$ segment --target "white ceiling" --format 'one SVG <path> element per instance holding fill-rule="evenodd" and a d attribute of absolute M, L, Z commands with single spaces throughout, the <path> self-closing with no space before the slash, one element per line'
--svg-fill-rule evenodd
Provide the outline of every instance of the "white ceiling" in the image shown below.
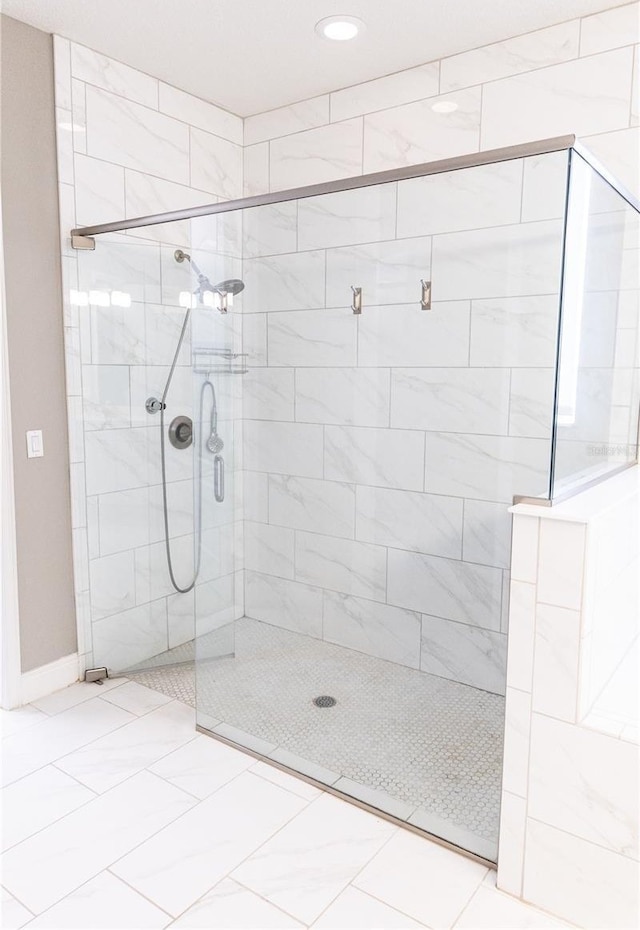
<path fill-rule="evenodd" d="M 620 5 L 620 0 L 2 0 L 2 12 L 46 31 L 66 36 L 243 116 L 250 115 L 579 16 Z M 367 30 L 353 42 L 330 42 L 315 35 L 314 26 L 320 18 L 340 12 L 364 19 Z"/>

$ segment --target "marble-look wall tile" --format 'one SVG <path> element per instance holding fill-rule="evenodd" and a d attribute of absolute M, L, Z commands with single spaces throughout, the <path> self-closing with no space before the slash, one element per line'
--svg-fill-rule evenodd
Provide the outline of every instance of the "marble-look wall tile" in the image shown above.
<path fill-rule="evenodd" d="M 55 110 L 56 128 L 56 143 L 58 178 L 59 182 L 74 185 L 73 140 L 73 127 L 71 111 L 56 106 Z"/>
<path fill-rule="evenodd" d="M 540 439 L 437 433 L 426 433 L 426 448 L 425 490 L 437 494 L 443 494 L 511 504 L 515 495 L 536 496 L 547 492 L 550 448 L 549 442 Z"/>
<path fill-rule="evenodd" d="M 387 602 L 394 605 L 430 614 L 434 616 L 499 632 L 502 589 L 502 573 L 499 569 L 390 548 L 388 556 Z"/>
<path fill-rule="evenodd" d="M 325 306 L 324 296 L 325 280 L 325 257 L 322 251 L 307 252 L 246 259 L 243 263 L 243 277 L 247 291 L 243 296 L 243 311 L 248 312 L 259 312 L 293 310 L 319 308 Z"/>
<path fill-rule="evenodd" d="M 464 504 L 464 521 L 462 558 L 466 561 L 489 565 L 505 569 L 509 568 L 511 560 L 510 550 L 511 546 L 511 517 L 505 504 L 471 499 L 465 499 Z"/>
<path fill-rule="evenodd" d="M 243 152 L 243 196 L 252 196 L 266 193 L 270 190 L 269 173 L 269 142 L 252 145 L 245 145 Z"/>
<path fill-rule="evenodd" d="M 57 35 L 53 35 L 53 45 L 55 88 L 55 106 L 68 110 L 72 108 L 71 86 L 71 56 L 69 40 Z"/>
<path fill-rule="evenodd" d="M 417 431 L 331 426 L 326 426 L 325 431 L 324 456 L 324 476 L 330 480 L 351 482 L 377 486 L 402 488 L 410 490 L 423 490 L 424 434 Z"/>
<path fill-rule="evenodd" d="M 543 521 L 540 531 L 540 543 L 538 585 L 538 602 L 579 610 L 581 605 L 582 597 L 584 549 L 585 545 L 585 526 L 581 524 L 557 521 Z"/>
<path fill-rule="evenodd" d="M 522 35 L 443 59 L 441 63 L 441 91 L 445 92 L 468 86 L 496 80 L 505 77 L 542 68 L 577 57 L 580 28 L 579 19 Z"/>
<path fill-rule="evenodd" d="M 124 171 L 121 167 L 76 153 L 74 158 L 75 170 L 76 215 L 79 226 L 112 221 L 124 215 L 125 203 Z"/>
<path fill-rule="evenodd" d="M 602 927 L 623 929 L 634 926 L 637 921 L 639 897 L 637 862 L 529 817 L 527 824 L 525 855 L 526 866 L 523 889 L 523 898 L 577 925 L 595 930 Z"/>
<path fill-rule="evenodd" d="M 352 485 L 336 482 L 274 475 L 269 477 L 269 518 L 271 523 L 296 529 L 319 533 L 331 534 L 335 537 L 353 538 L 355 531 L 355 489 Z"/>
<path fill-rule="evenodd" d="M 637 2 L 624 5 L 585 17 L 581 20 L 580 51 L 581 56 L 593 55 L 600 52 L 640 42 L 640 10 Z"/>
<path fill-rule="evenodd" d="M 295 252 L 297 247 L 297 221 L 299 205 L 295 200 L 281 203 L 264 205 L 242 211 L 242 255 L 244 259 L 274 254 Z"/>
<path fill-rule="evenodd" d="M 532 688 L 536 607 L 535 600 L 536 590 L 533 584 L 517 581 L 511 581 L 510 594 L 508 635 L 507 685 L 529 693 Z"/>
<path fill-rule="evenodd" d="M 247 616 L 262 620 L 279 627 L 319 638 L 322 638 L 322 603 L 323 593 L 321 589 L 300 583 L 250 571 L 245 571 L 245 608 Z"/>
<path fill-rule="evenodd" d="M 260 313 L 242 313 L 242 350 L 247 353 L 247 363 L 251 366 L 267 366 L 267 315 Z"/>
<path fill-rule="evenodd" d="M 358 486 L 356 490 L 356 539 L 385 546 L 455 559 L 461 557 L 463 501 L 459 499 L 403 490 Z"/>
<path fill-rule="evenodd" d="M 386 551 L 384 547 L 344 539 L 297 531 L 296 536 L 295 561 L 295 576 L 297 580 L 335 591 L 381 602 L 385 602 L 386 590 Z"/>
<path fill-rule="evenodd" d="M 390 371 L 384 368 L 324 368 L 310 367 L 297 369 L 295 373 L 295 415 L 297 421 L 352 426 L 387 426 L 389 422 L 390 382 Z"/>
<path fill-rule="evenodd" d="M 137 303 L 128 308 L 91 306 L 90 314 L 91 326 L 91 361 L 96 365 L 137 365 L 146 363 L 147 349 L 145 320 L 146 316 L 144 306 Z"/>
<path fill-rule="evenodd" d="M 278 137 L 284 136 L 321 126 L 329 122 L 329 95 L 324 95 L 305 100 L 286 106 L 244 118 L 244 145 L 250 145 Z"/>
<path fill-rule="evenodd" d="M 637 45 L 635 49 L 634 58 L 631 107 L 630 124 L 631 127 L 637 127 L 640 123 L 640 45 Z"/>
<path fill-rule="evenodd" d="M 158 80 L 140 71 L 74 42 L 71 46 L 71 65 L 73 77 L 86 83 L 103 89 L 124 98 L 144 105 L 153 109 L 158 109 Z"/>
<path fill-rule="evenodd" d="M 198 129 L 191 127 L 190 132 L 190 182 L 193 187 L 209 191 L 224 199 L 232 199 L 242 196 L 242 150 L 240 146 Z"/>
<path fill-rule="evenodd" d="M 628 126 L 631 85 L 632 49 L 626 48 L 545 68 L 487 84 L 483 88 L 481 145 L 483 150 L 525 142 L 533 138 L 546 138 L 571 133 L 581 136 L 615 130 Z"/>
<path fill-rule="evenodd" d="M 420 66 L 401 71 L 370 81 L 336 91 L 331 94 L 331 122 L 343 120 L 380 110 L 387 109 L 437 95 L 439 91 L 439 62 L 431 62 Z"/>
<path fill-rule="evenodd" d="M 268 494 L 269 477 L 266 473 L 243 471 L 239 477 L 239 484 L 241 481 L 240 507 L 237 515 L 245 520 L 264 523 L 268 522 L 269 511 Z"/>
<path fill-rule="evenodd" d="M 515 160 L 411 179 L 398 182 L 398 210 L 397 233 L 400 237 L 426 235 L 517 223 L 520 219 L 523 160 Z"/>
<path fill-rule="evenodd" d="M 530 817 L 634 859 L 638 860 L 638 751 L 632 744 L 565 723 L 534 713 L 532 719 L 528 813 Z"/>
<path fill-rule="evenodd" d="M 83 404 L 84 426 L 86 430 L 129 427 L 130 421 L 129 368 L 125 366 L 93 365 L 89 366 L 85 365 L 83 369 Z"/>
<path fill-rule="evenodd" d="M 496 227 L 482 230 L 452 233 L 434 236 L 431 271 L 434 300 L 452 300 L 528 296 L 534 294 L 557 294 L 559 289 L 562 227 L 561 221 L 544 221 L 519 225 Z"/>
<path fill-rule="evenodd" d="M 498 694 L 504 694 L 505 686 L 506 651 L 506 637 L 502 634 L 430 616 L 423 615 L 421 641 L 421 670 L 425 672 L 466 684 L 476 688 Z"/>
<path fill-rule="evenodd" d="M 422 311 L 417 300 L 411 305 L 395 305 L 367 308 L 366 317 L 358 328 L 358 357 L 360 366 L 425 367 L 446 365 L 450 367 L 467 366 L 469 361 L 469 327 L 470 305 L 468 301 L 437 303 L 432 304 L 432 312 Z"/>
<path fill-rule="evenodd" d="M 538 603 L 536 609 L 535 648 L 532 710 L 573 723 L 576 718 L 576 701 L 580 645 L 580 615 L 578 611 Z M 547 557 L 541 557 L 540 568 L 543 572 Z M 542 526 L 543 531 L 548 520 Z"/>
<path fill-rule="evenodd" d="M 98 621 L 92 624 L 93 645 L 93 660 L 100 665 L 105 665 L 111 672 L 122 671 L 136 664 L 166 651 L 168 647 L 166 601 L 164 600 L 136 607 Z"/>
<path fill-rule="evenodd" d="M 547 219 L 562 218 L 565 209 L 568 169 L 568 151 L 563 151 L 528 157 L 523 160 L 524 167 L 521 220 L 525 222 Z"/>
<path fill-rule="evenodd" d="M 85 441 L 87 493 L 91 495 L 143 486 L 148 482 L 148 467 L 149 437 L 147 429 L 111 429 L 90 431 L 86 434 Z"/>
<path fill-rule="evenodd" d="M 553 369 L 522 368 L 512 370 L 511 375 L 509 409 L 509 435 L 533 438 L 550 438 L 553 420 L 553 409 L 555 385 L 555 373 Z"/>
<path fill-rule="evenodd" d="M 75 152 L 86 154 L 86 83 L 73 79 L 71 83 L 73 127 L 73 147 Z"/>
<path fill-rule="evenodd" d="M 419 668 L 420 658 L 420 640 L 421 618 L 417 613 L 330 591 L 324 591 L 324 640 L 390 661 L 414 668 Z"/>
<path fill-rule="evenodd" d="M 271 191 L 286 189 L 348 177 L 362 173 L 362 118 L 324 126 L 276 139 L 270 142 L 270 187 Z"/>
<path fill-rule="evenodd" d="M 87 117 L 87 154 L 107 161 L 184 184 L 189 184 L 189 130 L 186 125 L 155 111 L 89 85 L 86 91 Z"/>
<path fill-rule="evenodd" d="M 243 144 L 243 120 L 234 114 L 161 81 L 159 87 L 159 109 L 168 115 L 239 145 Z"/>
<path fill-rule="evenodd" d="M 298 204 L 298 249 L 334 248 L 338 246 L 392 239 L 395 235 L 396 221 L 396 183 L 392 183 L 327 194 L 300 200 Z"/>
<path fill-rule="evenodd" d="M 322 477 L 323 428 L 319 425 L 313 425 L 253 420 L 244 420 L 244 465 L 248 470 L 273 472 L 281 474 L 315 478 Z"/>
<path fill-rule="evenodd" d="M 631 128 L 584 137 L 582 141 L 592 154 L 607 167 L 620 183 L 637 196 L 640 195 L 640 183 L 637 170 L 640 150 L 640 128 L 636 125 Z"/>
<path fill-rule="evenodd" d="M 504 748 L 504 758 L 508 761 L 503 770 L 503 789 L 526 800 L 528 787 L 529 743 L 531 719 L 531 694 L 509 686 L 506 691 Z"/>
<path fill-rule="evenodd" d="M 125 169 L 125 214 L 127 218 L 138 217 L 212 203 L 215 198 L 210 192 L 199 191 L 187 186 L 164 180 L 142 172 Z M 189 241 L 189 225 L 186 221 L 147 227 L 144 230 L 145 237 L 156 237 L 163 241 Z"/>
<path fill-rule="evenodd" d="M 128 551 L 92 560 L 90 564 L 90 579 L 92 618 L 96 620 L 122 611 L 135 606 L 136 602 L 135 589 L 136 585 L 133 552 Z"/>
<path fill-rule="evenodd" d="M 365 173 L 395 168 L 477 151 L 479 146 L 481 97 L 480 88 L 473 88 L 439 97 L 435 97 L 369 115 L 364 118 L 364 164 L 363 169 Z M 434 105 L 443 100 L 457 105 L 455 110 L 443 113 L 433 109 Z"/>
<path fill-rule="evenodd" d="M 497 878 L 497 888 L 516 897 L 521 897 L 522 891 L 523 868 L 526 822 L 526 800 L 503 790 L 501 799 L 499 848 Z M 502 850 L 508 851 L 503 855 L 499 855 Z"/>
<path fill-rule="evenodd" d="M 294 545 L 294 530 L 283 527 L 246 521 L 245 526 L 245 537 L 244 562 L 246 570 L 293 579 L 295 574 Z"/>
<path fill-rule="evenodd" d="M 527 296 L 481 300 L 473 299 L 471 307 L 471 343 L 470 356 L 471 364 L 477 366 L 554 368 L 559 310 L 559 298 L 556 293 L 548 296 Z"/>
<path fill-rule="evenodd" d="M 258 419 L 286 421 L 294 419 L 294 369 L 264 368 L 255 368 L 249 370 L 243 378 L 242 391 L 243 417 L 247 419 Z"/>
<path fill-rule="evenodd" d="M 390 426 L 397 428 L 504 435 L 507 431 L 509 412 L 509 372 L 503 369 L 475 368 L 458 369 L 438 368 L 401 368 L 392 370 Z"/>
<path fill-rule="evenodd" d="M 357 359 L 357 319 L 347 308 L 312 311 L 294 311 L 269 314 L 267 331 L 269 364 L 276 366 L 314 367 L 319 366 L 355 366 Z"/>
<path fill-rule="evenodd" d="M 330 307 L 350 306 L 352 299 L 351 286 L 362 287 L 362 311 L 365 315 L 369 306 L 381 304 L 419 302 L 421 295 L 421 279 L 430 277 L 430 260 L 431 238 L 421 237 L 331 249 L 327 251 L 326 305 Z"/>

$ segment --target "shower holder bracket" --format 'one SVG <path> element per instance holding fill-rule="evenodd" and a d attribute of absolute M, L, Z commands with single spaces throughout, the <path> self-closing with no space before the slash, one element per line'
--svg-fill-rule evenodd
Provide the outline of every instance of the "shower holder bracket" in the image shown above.
<path fill-rule="evenodd" d="M 75 250 L 95 250 L 96 246 L 96 241 L 94 237 L 71 234 L 71 247 Z"/>

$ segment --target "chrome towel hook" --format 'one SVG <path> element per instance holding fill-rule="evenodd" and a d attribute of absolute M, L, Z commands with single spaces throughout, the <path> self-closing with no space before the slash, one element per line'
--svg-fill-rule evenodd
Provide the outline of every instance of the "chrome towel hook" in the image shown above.
<path fill-rule="evenodd" d="M 421 279 L 421 285 L 422 287 L 420 304 L 423 310 L 432 310 L 431 299 L 431 280 L 427 280 Z"/>
<path fill-rule="evenodd" d="M 353 293 L 353 296 L 351 308 L 354 314 L 360 315 L 362 311 L 362 288 L 360 287 L 350 286 Z"/>

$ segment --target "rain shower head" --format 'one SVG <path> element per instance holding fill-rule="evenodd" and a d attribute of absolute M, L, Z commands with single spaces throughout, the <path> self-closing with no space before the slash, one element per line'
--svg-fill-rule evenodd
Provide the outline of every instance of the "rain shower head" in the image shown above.
<path fill-rule="evenodd" d="M 222 312 L 226 312 L 227 308 L 227 297 L 232 297 L 240 293 L 245 287 L 244 281 L 237 279 L 226 279 L 214 285 L 212 284 L 210 280 L 199 268 L 190 255 L 190 254 L 178 248 L 174 253 L 175 262 L 181 263 L 187 260 L 190 264 L 194 272 L 198 277 L 198 287 L 195 293 L 202 299 L 204 293 L 209 292 L 214 293 L 219 295 L 221 299 L 221 304 L 219 308 Z"/>

